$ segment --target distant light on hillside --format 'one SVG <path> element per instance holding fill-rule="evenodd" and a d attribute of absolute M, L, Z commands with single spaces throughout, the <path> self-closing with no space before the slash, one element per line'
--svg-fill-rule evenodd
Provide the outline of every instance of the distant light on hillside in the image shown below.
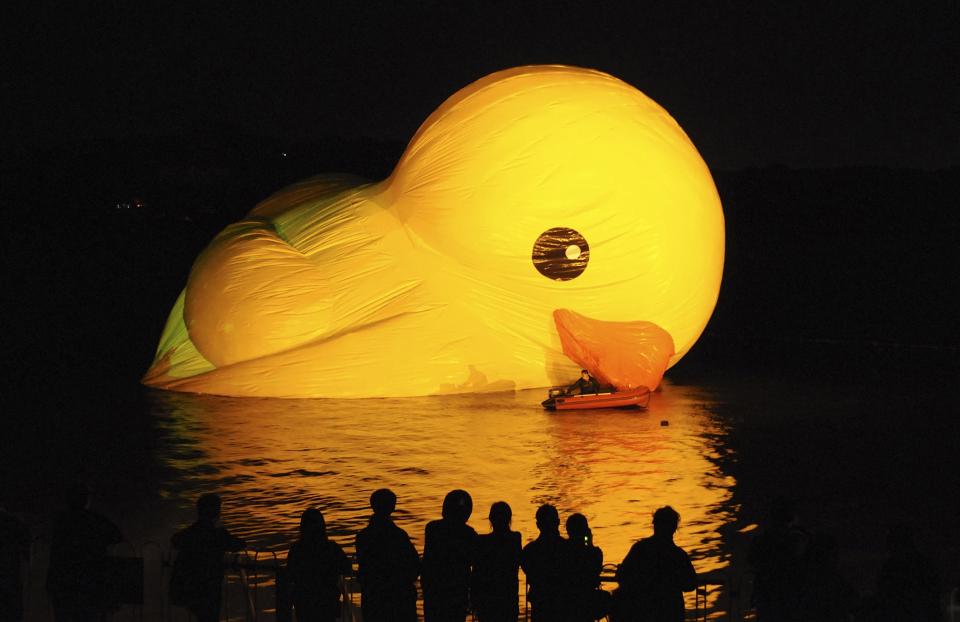
<path fill-rule="evenodd" d="M 115 209 L 120 210 L 142 209 L 145 208 L 145 203 L 138 198 L 132 198 L 134 199 L 121 201 L 115 203 Z"/>

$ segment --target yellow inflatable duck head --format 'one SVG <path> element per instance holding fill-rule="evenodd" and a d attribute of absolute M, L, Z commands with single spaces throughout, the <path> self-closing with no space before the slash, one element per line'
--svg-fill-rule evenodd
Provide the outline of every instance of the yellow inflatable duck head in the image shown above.
<path fill-rule="evenodd" d="M 165 389 L 242 396 L 309 397 L 407 396 L 541 387 L 570 381 L 582 366 L 616 388 L 656 387 L 666 369 L 690 349 L 706 325 L 718 297 L 724 254 L 724 222 L 720 202 L 708 169 L 685 133 L 665 110 L 632 86 L 599 71 L 563 66 L 528 66 L 497 72 L 466 87 L 447 100 L 420 127 L 389 178 L 376 184 L 344 176 L 321 176 L 284 189 L 255 207 L 246 219 L 224 229 L 199 256 L 169 318 L 145 383 Z"/>

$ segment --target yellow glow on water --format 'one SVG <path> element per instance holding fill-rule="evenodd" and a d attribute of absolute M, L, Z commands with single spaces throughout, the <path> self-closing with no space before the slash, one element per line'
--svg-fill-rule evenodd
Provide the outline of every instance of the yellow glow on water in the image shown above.
<path fill-rule="evenodd" d="M 534 511 L 540 503 L 554 503 L 564 519 L 573 511 L 585 514 L 607 562 L 619 563 L 635 540 L 649 535 L 652 511 L 669 503 L 683 517 L 675 542 L 689 552 L 699 573 L 725 568 L 728 558 L 721 546 L 721 526 L 734 518 L 730 492 L 735 482 L 710 461 L 718 455 L 715 443 L 722 432 L 711 415 L 712 397 L 703 390 L 669 385 L 653 397 L 648 411 L 602 411 L 550 413 L 540 410 L 538 390 L 482 396 L 459 395 L 427 398 L 351 400 L 296 400 L 228 398 L 157 392 L 153 409 L 171 441 L 160 457 L 176 473 L 165 484 L 166 492 L 191 503 L 198 493 L 216 489 L 224 495 L 224 522 L 258 547 L 283 552 L 294 536 L 301 511 L 312 505 L 324 510 L 333 537 L 352 552 L 354 534 L 367 522 L 369 494 L 378 487 L 391 487 L 399 497 L 396 519 L 421 551 L 425 522 L 439 517 L 443 496 L 454 487 L 468 490 L 475 500 L 471 525 L 481 534 L 490 530 L 485 516 L 492 502 L 506 500 L 514 510 L 513 526 L 527 542 L 535 537 Z"/>

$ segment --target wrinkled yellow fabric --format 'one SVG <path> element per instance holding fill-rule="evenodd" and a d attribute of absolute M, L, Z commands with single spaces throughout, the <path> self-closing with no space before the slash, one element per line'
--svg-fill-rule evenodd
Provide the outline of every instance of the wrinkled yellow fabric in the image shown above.
<path fill-rule="evenodd" d="M 603 72 L 564 66 L 529 66 L 498 72 L 465 87 L 442 104 L 420 127 L 389 178 L 376 184 L 344 176 L 319 176 L 281 191 L 255 207 L 245 220 L 226 227 L 196 259 L 183 294 L 173 308 L 145 384 L 167 389 L 241 396 L 312 397 L 405 396 L 527 388 L 566 383 L 578 375 L 579 367 L 564 354 L 552 313 L 560 308 L 602 322 L 641 322 L 660 328 L 672 341 L 671 366 L 689 350 L 706 325 L 718 297 L 724 254 L 724 220 L 711 174 L 689 139 L 667 112 L 635 88 Z M 533 247 L 545 232 L 555 228 L 574 230 L 585 242 L 567 257 L 580 256 L 582 274 L 562 281 L 544 275 L 532 262 Z M 642 339 L 629 347 L 644 348 Z"/>

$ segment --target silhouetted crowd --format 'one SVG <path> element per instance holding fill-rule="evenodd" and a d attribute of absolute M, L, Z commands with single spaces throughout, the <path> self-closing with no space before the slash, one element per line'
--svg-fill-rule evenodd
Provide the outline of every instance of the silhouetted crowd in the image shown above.
<path fill-rule="evenodd" d="M 687 555 L 672 543 L 680 516 L 667 506 L 654 514 L 654 535 L 635 544 L 616 574 L 620 587 L 612 594 L 599 588 L 604 554 L 594 545 L 587 519 L 581 514 L 572 514 L 566 521 L 567 538 L 560 534 L 560 517 L 555 507 L 546 503 L 536 511 L 538 538 L 521 548 L 521 534 L 511 530 L 512 510 L 508 504 L 499 500 L 489 508 L 490 534 L 479 535 L 467 523 L 474 507 L 467 491 L 453 490 L 445 496 L 440 518 L 426 524 L 422 560 L 406 532 L 391 520 L 398 500 L 392 490 L 379 489 L 370 496 L 372 515 L 368 525 L 356 535 L 356 550 L 363 619 L 369 622 L 412 622 L 418 620 L 416 580 L 420 577 L 425 622 L 463 621 L 471 611 L 479 622 L 517 621 L 519 611 L 518 569 L 522 568 L 529 584 L 528 596 L 534 622 L 589 622 L 609 615 L 618 620 L 682 620 L 684 611 L 683 591 L 694 590 L 697 578 Z M 304 580 L 291 570 L 289 578 L 295 594 Z M 337 595 L 330 591 L 328 611 L 337 610 Z M 343 552 L 327 556 L 331 568 Z M 330 615 L 309 620 L 334 620 Z"/>
<path fill-rule="evenodd" d="M 748 557 L 755 576 L 753 601 L 758 619 L 788 622 L 846 622 L 852 620 L 879 620 L 895 622 L 936 622 L 942 619 L 940 597 L 940 578 L 933 561 L 916 549 L 910 528 L 900 523 L 889 530 L 887 545 L 888 555 L 878 576 L 876 596 L 862 599 L 839 570 L 839 542 L 828 534 L 810 533 L 799 527 L 793 503 L 785 498 L 777 498 L 771 505 L 764 527 L 752 541 Z"/>
<path fill-rule="evenodd" d="M 511 530 L 512 509 L 501 500 L 489 508 L 490 533 L 479 535 L 467 523 L 473 511 L 472 498 L 462 489 L 446 494 L 439 519 L 426 524 L 422 558 L 407 533 L 392 520 L 398 499 L 392 491 L 380 488 L 370 496 L 370 522 L 356 534 L 356 560 L 363 620 L 367 622 L 416 622 L 418 578 L 422 589 L 424 622 L 463 622 L 470 613 L 481 622 L 517 621 L 519 614 L 519 568 L 525 572 L 533 622 L 585 622 L 606 618 L 614 622 L 681 622 L 685 617 L 683 593 L 696 589 L 697 577 L 688 555 L 672 541 L 681 517 L 669 505 L 653 513 L 653 535 L 635 542 L 612 577 L 619 586 L 611 592 L 600 588 L 604 554 L 594 543 L 589 523 L 583 514 L 570 514 L 565 523 L 566 537 L 560 534 L 561 519 L 555 507 L 545 503 L 536 510 L 537 538 L 522 548 L 520 533 Z M 800 530 L 790 501 L 778 498 L 752 544 L 747 558 L 754 572 L 753 607 L 762 622 L 827 622 L 857 620 L 928 621 L 940 620 L 939 579 L 930 560 L 915 549 L 910 530 L 902 525 L 891 530 L 888 542 L 889 557 L 882 566 L 876 598 L 860 599 L 838 570 L 839 546 L 833 537 Z M 117 585 L 107 549 L 123 540 L 118 527 L 90 508 L 87 488 L 78 484 L 66 494 L 66 508 L 54 519 L 46 586 L 57 621 L 100 622 L 117 606 L 110 587 Z M 173 535 L 171 543 L 177 553 L 169 579 L 169 602 L 190 611 L 198 622 L 219 621 L 226 553 L 243 549 L 245 543 L 219 524 L 222 500 L 214 493 L 198 498 L 196 522 Z M 320 510 L 309 507 L 301 516 L 299 538 L 290 546 L 285 567 L 278 570 L 278 601 L 301 622 L 331 622 L 341 616 L 341 578 L 352 575 L 353 566 L 341 547 L 327 537 L 325 518 Z M 30 532 L 15 516 L 0 510 L 0 622 L 23 619 L 20 562 L 29 550 Z"/>

